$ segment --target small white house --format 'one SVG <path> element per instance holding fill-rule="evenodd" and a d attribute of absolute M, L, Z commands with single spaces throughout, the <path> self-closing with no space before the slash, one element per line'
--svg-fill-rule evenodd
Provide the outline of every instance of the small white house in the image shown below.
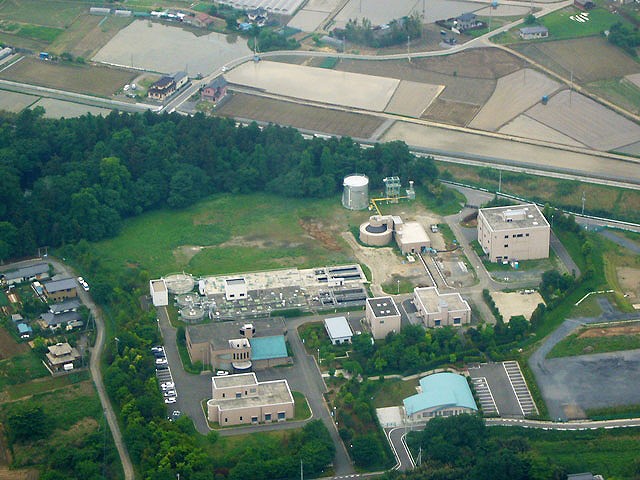
<path fill-rule="evenodd" d="M 335 317 L 333 318 L 326 318 L 324 321 L 325 328 L 333 345 L 336 345 L 346 343 L 350 343 L 353 335 L 352 331 L 345 317 Z"/>
<path fill-rule="evenodd" d="M 168 290 L 164 279 L 160 279 L 156 280 L 150 280 L 150 293 L 152 297 L 153 305 L 157 307 L 160 306 L 168 306 Z"/>

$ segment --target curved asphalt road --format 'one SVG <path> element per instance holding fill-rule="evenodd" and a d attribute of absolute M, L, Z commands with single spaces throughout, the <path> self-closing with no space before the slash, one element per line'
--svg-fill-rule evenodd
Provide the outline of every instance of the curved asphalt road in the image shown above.
<path fill-rule="evenodd" d="M 91 295 L 78 286 L 77 289 L 79 297 L 85 306 L 89 308 L 95 321 L 96 329 L 96 340 L 94 345 L 91 349 L 90 372 L 96 388 L 106 418 L 108 423 L 124 470 L 125 480 L 133 480 L 135 476 L 132 463 L 122 437 L 117 419 L 104 385 L 100 369 L 101 363 L 101 358 L 105 344 L 104 323 L 101 310 L 93 301 Z M 72 278 L 76 278 L 76 273 L 68 266 L 55 258 L 50 257 L 35 259 L 12 264 L 12 268 L 31 265 L 45 261 L 53 265 L 56 272 Z"/>

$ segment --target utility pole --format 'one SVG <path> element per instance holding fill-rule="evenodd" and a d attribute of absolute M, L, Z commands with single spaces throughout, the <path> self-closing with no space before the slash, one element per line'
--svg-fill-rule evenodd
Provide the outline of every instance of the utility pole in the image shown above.
<path fill-rule="evenodd" d="M 581 215 L 584 215 L 585 206 L 586 196 L 585 198 L 585 193 L 583 190 L 582 197 L 582 206 Z"/>
<path fill-rule="evenodd" d="M 304 480 L 303 467 L 303 462 L 301 458 L 300 461 L 300 476 L 301 480 Z"/>
<path fill-rule="evenodd" d="M 407 52 L 409 64 L 411 62 L 410 51 L 410 37 L 408 34 L 407 41 Z"/>
<path fill-rule="evenodd" d="M 573 70 L 571 70 L 570 77 L 570 90 L 569 103 L 570 105 L 572 104 L 572 100 L 573 82 Z"/>
<path fill-rule="evenodd" d="M 499 171 L 499 181 L 498 192 L 501 192 L 502 173 L 500 169 Z"/>

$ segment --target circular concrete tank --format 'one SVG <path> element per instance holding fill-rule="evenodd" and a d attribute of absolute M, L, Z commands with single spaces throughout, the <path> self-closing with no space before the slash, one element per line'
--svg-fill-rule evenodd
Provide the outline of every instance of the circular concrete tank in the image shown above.
<path fill-rule="evenodd" d="M 369 181 L 368 177 L 364 175 L 354 174 L 345 177 L 343 183 L 343 190 L 342 203 L 345 208 L 352 210 L 363 210 L 367 208 L 369 204 L 368 193 L 368 187 Z"/>
<path fill-rule="evenodd" d="M 390 217 L 372 216 L 368 222 L 363 223 L 360 227 L 360 231 L 359 238 L 362 243 L 373 246 L 386 246 L 391 242 L 393 234 L 393 222 Z"/>

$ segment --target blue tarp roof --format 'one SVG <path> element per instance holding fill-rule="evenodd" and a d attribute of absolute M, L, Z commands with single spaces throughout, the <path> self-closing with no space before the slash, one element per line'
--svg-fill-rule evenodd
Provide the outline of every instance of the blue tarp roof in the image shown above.
<path fill-rule="evenodd" d="M 252 338 L 249 340 L 252 348 L 251 360 L 255 361 L 262 360 L 281 358 L 287 357 L 288 355 L 284 336 L 280 335 L 275 336 L 271 336 Z"/>
<path fill-rule="evenodd" d="M 404 407 L 408 415 L 427 409 L 449 407 L 464 407 L 477 410 L 477 406 L 465 377 L 458 374 L 448 373 L 439 373 L 425 377 L 420 380 L 420 385 L 422 389 L 422 393 L 414 395 L 403 400 Z"/>

